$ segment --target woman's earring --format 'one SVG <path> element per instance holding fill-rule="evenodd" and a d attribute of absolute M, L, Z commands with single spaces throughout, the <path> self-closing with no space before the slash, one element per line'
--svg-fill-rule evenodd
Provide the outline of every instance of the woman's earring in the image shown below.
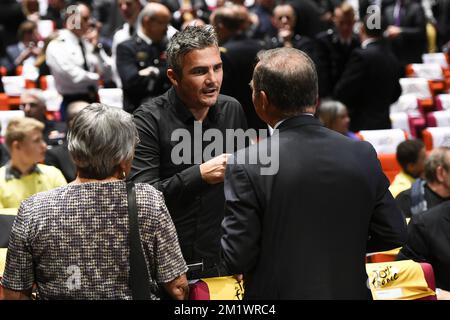
<path fill-rule="evenodd" d="M 126 178 L 126 174 L 125 171 L 122 171 L 122 179 L 125 179 Z"/>

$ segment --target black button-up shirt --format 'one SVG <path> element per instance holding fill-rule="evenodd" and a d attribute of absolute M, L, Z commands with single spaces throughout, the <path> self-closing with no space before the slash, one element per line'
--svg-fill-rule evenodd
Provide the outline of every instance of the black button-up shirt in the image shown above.
<path fill-rule="evenodd" d="M 167 206 L 176 227 L 181 247 L 185 260 L 189 263 L 202 261 L 209 265 L 219 261 L 220 253 L 221 223 L 224 212 L 224 198 L 223 183 L 211 185 L 202 180 L 200 172 L 199 163 L 194 163 L 194 116 L 178 97 L 175 91 L 172 87 L 164 94 L 141 106 L 134 114 L 134 120 L 138 130 L 140 141 L 136 148 L 130 179 L 136 182 L 146 182 L 163 192 Z M 206 117 L 201 124 L 202 133 L 208 129 L 218 129 L 223 137 L 223 151 L 212 152 L 212 156 L 217 156 L 226 152 L 226 129 L 247 129 L 245 116 L 241 106 L 235 99 L 220 94 L 217 103 L 210 108 Z M 190 163 L 175 164 L 171 158 L 172 150 L 181 140 L 171 141 L 172 133 L 177 129 L 186 129 L 190 134 L 190 141 L 186 141 L 191 148 Z M 202 147 L 202 152 L 209 143 L 196 140 Z"/>

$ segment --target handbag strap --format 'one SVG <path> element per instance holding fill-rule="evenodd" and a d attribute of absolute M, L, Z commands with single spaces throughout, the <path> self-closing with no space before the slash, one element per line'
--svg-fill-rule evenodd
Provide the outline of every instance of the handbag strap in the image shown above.
<path fill-rule="evenodd" d="M 141 243 L 139 232 L 135 185 L 132 181 L 126 183 L 128 207 L 130 250 L 130 262 L 129 283 L 132 293 L 133 300 L 151 300 L 148 271 Z"/>

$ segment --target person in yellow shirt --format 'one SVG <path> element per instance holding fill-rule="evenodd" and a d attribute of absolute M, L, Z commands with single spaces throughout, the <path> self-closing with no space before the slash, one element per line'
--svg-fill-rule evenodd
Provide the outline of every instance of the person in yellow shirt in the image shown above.
<path fill-rule="evenodd" d="M 394 180 L 390 186 L 389 189 L 394 199 L 400 193 L 405 190 L 410 189 L 412 184 L 415 180 L 423 175 L 425 167 L 426 153 L 424 143 L 420 140 L 415 139 L 413 140 L 408 140 L 404 141 L 397 146 L 396 155 L 397 160 L 403 170 L 395 176 Z"/>
<path fill-rule="evenodd" d="M 6 145 L 9 150 L 11 158 L 7 164 L 0 168 L 0 208 L 18 208 L 21 201 L 38 192 L 47 191 L 66 184 L 66 180 L 60 170 L 54 167 L 41 164 L 44 160 L 47 146 L 43 138 L 43 134 L 44 124 L 32 118 L 17 118 L 10 121 L 7 128 L 5 137 Z"/>

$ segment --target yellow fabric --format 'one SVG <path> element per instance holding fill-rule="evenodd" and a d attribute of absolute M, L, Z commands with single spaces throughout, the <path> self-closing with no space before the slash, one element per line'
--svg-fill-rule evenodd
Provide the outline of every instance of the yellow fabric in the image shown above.
<path fill-rule="evenodd" d="M 402 171 L 396 175 L 393 182 L 392 183 L 389 188 L 389 190 L 394 198 L 400 193 L 405 190 L 410 189 L 412 184 L 415 180 L 415 178 L 414 178 Z"/>
<path fill-rule="evenodd" d="M 409 260 L 401 261 L 379 263 L 372 263 L 366 264 L 366 270 L 368 275 L 368 279 L 370 287 L 374 300 L 413 300 L 432 295 L 434 295 L 434 291 L 428 287 L 423 271 L 419 263 Z"/>
<path fill-rule="evenodd" d="M 0 276 L 2 276 L 4 272 L 6 262 L 6 258 L 7 250 L 6 248 L 1 248 L 0 251 Z"/>
<path fill-rule="evenodd" d="M 208 286 L 210 296 L 210 300 L 242 300 L 244 291 L 243 286 L 243 281 L 238 282 L 234 277 L 228 276 L 229 277 L 225 277 L 205 278 L 200 280 L 204 281 Z"/>
<path fill-rule="evenodd" d="M 68 184 L 60 170 L 52 166 L 37 164 L 42 173 L 37 173 L 35 172 L 17 179 L 5 180 L 5 174 L 6 166 L 0 167 L 0 208 L 18 208 L 21 201 L 37 193 L 50 190 Z"/>

